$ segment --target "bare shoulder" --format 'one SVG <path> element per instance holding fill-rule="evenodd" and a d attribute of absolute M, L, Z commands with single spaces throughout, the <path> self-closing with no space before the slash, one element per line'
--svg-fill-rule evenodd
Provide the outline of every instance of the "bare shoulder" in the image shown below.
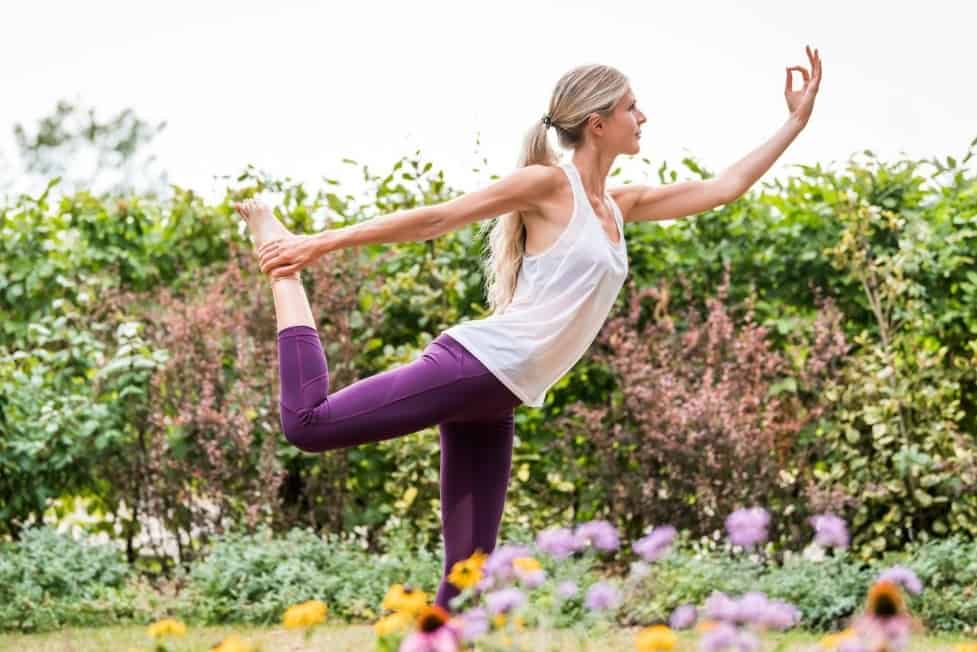
<path fill-rule="evenodd" d="M 518 168 L 510 177 L 518 179 L 520 185 L 524 186 L 526 191 L 538 200 L 544 199 L 565 185 L 565 174 L 558 166 L 537 164 Z"/>
<path fill-rule="evenodd" d="M 641 195 L 648 187 L 637 184 L 630 184 L 609 188 L 607 192 L 618 206 L 626 223 L 628 221 L 627 217 Z"/>

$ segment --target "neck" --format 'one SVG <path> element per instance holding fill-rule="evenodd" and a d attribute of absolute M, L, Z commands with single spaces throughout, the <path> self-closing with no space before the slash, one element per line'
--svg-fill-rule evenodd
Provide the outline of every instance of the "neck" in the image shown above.
<path fill-rule="evenodd" d="M 606 190 L 606 179 L 617 155 L 608 154 L 600 151 L 596 148 L 585 144 L 578 148 L 572 156 L 572 161 L 579 173 L 585 192 L 592 197 L 603 197 Z"/>

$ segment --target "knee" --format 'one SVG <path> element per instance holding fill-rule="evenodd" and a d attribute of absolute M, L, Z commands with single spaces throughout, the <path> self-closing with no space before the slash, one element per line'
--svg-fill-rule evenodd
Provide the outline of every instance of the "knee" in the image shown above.
<path fill-rule="evenodd" d="M 307 409 L 297 413 L 293 412 L 282 406 L 281 411 L 281 422 L 282 430 L 286 440 L 292 445 L 304 452 L 313 453 L 328 450 L 327 440 L 323 439 L 321 431 L 317 433 L 313 422 L 311 409 Z"/>

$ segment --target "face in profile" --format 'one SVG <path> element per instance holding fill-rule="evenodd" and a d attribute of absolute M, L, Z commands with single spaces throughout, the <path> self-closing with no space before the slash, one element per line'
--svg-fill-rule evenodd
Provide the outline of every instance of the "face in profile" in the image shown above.
<path fill-rule="evenodd" d="M 646 117 L 638 107 L 636 98 L 629 86 L 626 93 L 619 99 L 612 112 L 610 118 L 604 121 L 605 131 L 604 138 L 607 144 L 614 152 L 633 155 L 640 151 L 641 125 L 646 121 Z"/>

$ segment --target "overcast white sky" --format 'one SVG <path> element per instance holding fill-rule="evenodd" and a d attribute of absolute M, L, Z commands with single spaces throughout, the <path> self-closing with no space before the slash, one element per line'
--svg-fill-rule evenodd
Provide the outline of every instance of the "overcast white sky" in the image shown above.
<path fill-rule="evenodd" d="M 812 2 L 749 0 L 700 2 L 496 0 L 485 2 L 417 0 L 320 2 L 225 0 L 152 2 L 100 0 L 81 2 L 32 1 L 4 3 L 0 44 L 0 153 L 14 155 L 10 129 L 15 122 L 33 123 L 61 98 L 80 100 L 99 109 L 103 117 L 130 106 L 146 119 L 168 121 L 154 148 L 173 182 L 207 192 L 215 175 L 237 173 L 249 162 L 280 176 L 312 180 L 337 173 L 345 156 L 382 168 L 415 148 L 447 170 L 450 183 L 469 191 L 483 182 L 471 174 L 478 134 L 491 172 L 505 173 L 513 167 L 524 131 L 544 114 L 552 87 L 563 72 L 580 63 L 605 62 L 626 73 L 649 121 L 643 129 L 642 156 L 676 165 L 689 153 L 717 172 L 770 137 L 788 116 L 783 94 L 786 65 L 807 65 L 804 44 L 820 48 L 825 74 L 811 122 L 768 175 L 779 175 L 785 164 L 841 161 L 867 147 L 885 156 L 959 155 L 977 132 L 977 84 L 974 76 L 976 3 L 953 0 L 823 0 Z"/>

